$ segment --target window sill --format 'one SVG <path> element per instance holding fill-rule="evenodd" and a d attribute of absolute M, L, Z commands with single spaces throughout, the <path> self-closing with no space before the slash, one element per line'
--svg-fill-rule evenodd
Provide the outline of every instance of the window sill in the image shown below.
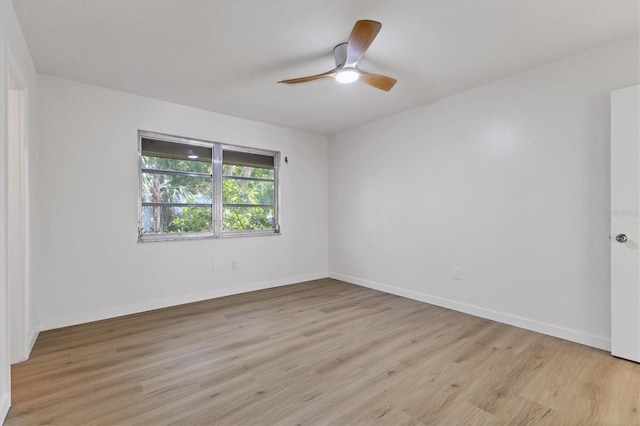
<path fill-rule="evenodd" d="M 249 237 L 280 236 L 282 232 L 264 231 L 238 231 L 234 232 L 228 232 L 221 235 L 201 234 L 186 234 L 164 235 L 148 235 L 138 237 L 138 243 L 162 242 L 175 241 L 207 240 L 213 240 L 234 238 Z"/>

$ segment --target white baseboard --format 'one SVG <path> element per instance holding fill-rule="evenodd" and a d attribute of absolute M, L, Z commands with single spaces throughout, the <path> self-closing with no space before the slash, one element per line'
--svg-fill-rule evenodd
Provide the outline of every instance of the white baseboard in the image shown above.
<path fill-rule="evenodd" d="M 87 312 L 83 312 L 61 316 L 40 321 L 38 325 L 38 330 L 43 331 L 91 322 L 137 313 L 174 306 L 243 293 L 309 281 L 329 277 L 326 271 L 316 273 L 274 280 L 227 287 L 217 289 L 213 289 L 203 292 L 158 299 Z"/>
<path fill-rule="evenodd" d="M 37 329 L 33 331 L 32 335 L 27 344 L 26 350 L 27 355 L 27 359 L 29 358 L 33 348 L 39 335 L 39 329 L 38 331 Z"/>
<path fill-rule="evenodd" d="M 28 360 L 30 356 L 31 352 L 39 334 L 39 330 L 35 330 L 27 342 L 23 350 L 22 356 L 17 359 L 12 359 L 11 362 L 12 365 L 24 362 Z"/>
<path fill-rule="evenodd" d="M 610 352 L 611 342 L 609 338 L 595 335 L 534 320 L 481 307 L 405 289 L 333 272 L 329 272 L 329 276 L 335 279 L 373 289 L 423 302 L 507 324 L 563 339 L 605 350 Z"/>
<path fill-rule="evenodd" d="M 3 393 L 0 397 L 0 425 L 4 423 L 10 407 L 10 394 L 8 393 Z"/>

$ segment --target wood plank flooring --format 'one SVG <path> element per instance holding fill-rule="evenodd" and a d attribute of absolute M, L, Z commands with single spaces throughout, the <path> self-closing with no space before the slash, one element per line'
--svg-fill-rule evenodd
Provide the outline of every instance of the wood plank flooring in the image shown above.
<path fill-rule="evenodd" d="M 385 425 L 436 424 L 548 424 L 571 425 L 603 424 L 640 425 L 640 365 L 612 357 L 602 351 L 438 307 L 328 279 L 211 300 L 41 333 L 29 361 L 13 367 L 13 404 L 6 422 L 7 426 L 38 424 L 75 425 L 218 425 L 377 424 Z"/>

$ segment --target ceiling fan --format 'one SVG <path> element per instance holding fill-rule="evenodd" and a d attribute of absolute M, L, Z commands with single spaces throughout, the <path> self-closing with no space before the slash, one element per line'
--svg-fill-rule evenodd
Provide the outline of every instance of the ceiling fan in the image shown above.
<path fill-rule="evenodd" d="M 388 92 L 395 84 L 397 80 L 387 76 L 367 72 L 357 68 L 358 63 L 377 35 L 382 26 L 380 22 L 369 20 L 360 20 L 355 23 L 348 42 L 339 44 L 334 49 L 336 68 L 327 72 L 310 76 L 279 81 L 278 83 L 293 84 L 302 83 L 323 78 L 335 78 L 337 82 L 348 83 L 360 80 L 369 85 Z"/>

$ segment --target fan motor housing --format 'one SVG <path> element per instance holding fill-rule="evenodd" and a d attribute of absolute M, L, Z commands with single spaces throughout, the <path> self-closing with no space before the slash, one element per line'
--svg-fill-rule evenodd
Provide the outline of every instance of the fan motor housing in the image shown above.
<path fill-rule="evenodd" d="M 334 49 L 334 54 L 336 66 L 337 68 L 341 67 L 345 64 L 347 56 L 347 48 L 348 42 L 343 42 L 345 43 L 338 44 Z"/>

